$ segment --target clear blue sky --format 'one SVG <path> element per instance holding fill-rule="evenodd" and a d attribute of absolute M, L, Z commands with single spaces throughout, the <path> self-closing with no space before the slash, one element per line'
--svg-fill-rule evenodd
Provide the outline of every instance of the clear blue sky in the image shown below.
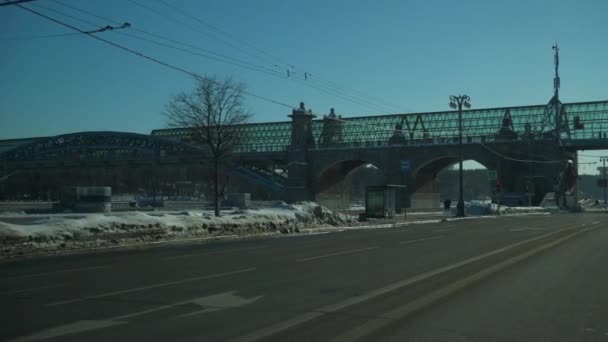
<path fill-rule="evenodd" d="M 558 40 L 561 50 L 562 102 L 607 100 L 608 58 L 608 20 L 608 1 L 538 0 L 512 1 L 424 1 L 386 0 L 372 1 L 218 0 L 214 1 L 166 0 L 172 4 L 295 67 L 297 77 L 310 72 L 314 80 L 329 80 L 385 100 L 402 112 L 446 110 L 449 94 L 464 93 L 470 95 L 475 108 L 546 103 L 552 95 L 553 59 L 551 47 Z M 0 139 L 50 135 L 87 130 L 110 130 L 146 133 L 166 125 L 161 112 L 172 94 L 192 88 L 193 82 L 189 77 L 126 53 L 82 35 L 40 39 L 13 39 L 41 35 L 66 33 L 71 31 L 12 6 L 0 7 Z M 99 35 L 204 75 L 230 76 L 247 84 L 250 91 L 295 106 L 302 100 L 317 113 L 324 114 L 333 106 L 343 116 L 371 115 L 383 112 L 326 94 L 291 81 L 186 54 L 122 36 L 114 32 L 106 32 Z M 127 21 L 137 28 L 166 36 L 236 58 L 273 68 L 254 51 L 227 38 L 209 33 L 209 29 L 154 0 L 136 0 L 197 29 L 191 30 L 125 0 L 60 0 L 66 3 L 121 22 Z M 27 6 L 88 30 L 97 28 L 54 13 L 33 4 L 62 11 L 102 26 L 110 23 L 70 10 L 51 0 L 39 0 Z M 255 121 L 285 121 L 290 109 L 258 100 L 248 98 L 247 105 L 255 115 Z"/>

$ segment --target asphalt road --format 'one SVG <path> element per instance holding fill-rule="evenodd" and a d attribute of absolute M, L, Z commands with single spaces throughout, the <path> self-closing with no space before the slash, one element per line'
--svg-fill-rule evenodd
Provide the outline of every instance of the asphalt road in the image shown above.
<path fill-rule="evenodd" d="M 598 327 L 606 313 L 608 294 L 600 291 L 607 286 L 608 277 L 602 268 L 602 258 L 608 251 L 600 248 L 608 239 L 606 214 L 557 214 L 473 219 L 381 229 L 358 230 L 335 233 L 207 244 L 172 245 L 143 249 L 57 257 L 0 264 L 1 340 L 30 341 L 42 340 L 57 341 L 250 341 L 254 340 L 299 341 L 382 339 L 428 341 L 450 331 L 465 332 L 462 341 L 480 331 L 481 341 L 488 330 L 501 335 L 499 340 L 539 340 L 544 327 L 552 326 L 554 336 L 562 336 L 559 331 L 573 327 L 558 323 L 583 313 L 575 310 L 588 308 L 597 316 L 588 323 L 578 319 L 586 336 L 605 332 Z M 442 291 L 464 278 L 523 252 L 523 246 L 544 244 L 556 237 L 566 237 L 582 230 L 588 230 L 555 247 L 449 296 L 421 311 L 407 309 L 433 293 Z M 548 323 L 544 322 L 548 311 L 559 313 Z M 509 327 L 527 326 L 509 336 Z"/>

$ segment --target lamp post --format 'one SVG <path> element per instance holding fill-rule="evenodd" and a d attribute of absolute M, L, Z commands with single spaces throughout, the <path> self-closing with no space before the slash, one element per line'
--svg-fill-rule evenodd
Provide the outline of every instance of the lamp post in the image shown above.
<path fill-rule="evenodd" d="M 463 105 L 467 108 L 471 108 L 470 101 L 470 97 L 466 95 L 450 95 L 450 103 L 449 105 L 451 108 L 458 109 L 459 133 L 459 200 L 457 206 L 457 210 L 456 217 L 464 217 L 465 213 L 463 193 L 463 158 L 462 123 L 462 109 Z"/>
<path fill-rule="evenodd" d="M 604 185 L 603 188 L 604 202 L 605 207 L 607 203 L 607 192 L 606 185 L 607 179 L 606 166 L 606 162 L 608 159 L 608 157 L 600 157 L 600 161 L 603 162 L 603 167 L 602 169 Z"/>

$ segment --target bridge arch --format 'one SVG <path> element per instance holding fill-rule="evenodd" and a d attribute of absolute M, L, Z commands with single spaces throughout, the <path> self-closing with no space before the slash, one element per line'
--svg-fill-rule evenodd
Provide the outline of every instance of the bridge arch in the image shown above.
<path fill-rule="evenodd" d="M 351 195 L 362 200 L 364 194 L 362 189 L 369 185 L 378 185 L 385 184 L 386 180 L 386 175 L 382 166 L 362 159 L 346 159 L 337 161 L 321 170 L 315 178 L 316 187 L 315 188 L 316 199 L 321 203 L 330 207 L 338 207 L 337 200 L 333 197 L 339 197 L 340 204 L 345 205 L 348 201 L 352 200 Z M 351 176 L 356 178 L 350 179 Z"/>
<path fill-rule="evenodd" d="M 34 139 L 11 148 L 0 153 L 0 176 L 7 175 L 0 184 L 0 199 L 55 199 L 64 186 L 112 186 L 115 193 L 154 193 L 169 189 L 168 180 L 182 181 L 187 180 L 191 182 L 193 189 L 199 182 L 205 168 L 201 161 L 207 156 L 204 149 L 177 141 L 154 136 L 132 133 L 101 131 L 103 132 L 81 132 Z M 179 193 L 181 189 L 174 187 L 171 191 Z M 198 171 L 193 173 L 190 169 Z"/>
<path fill-rule="evenodd" d="M 154 136 L 134 133 L 106 131 L 93 132 L 79 132 L 37 139 L 33 141 L 0 153 L 0 161 L 8 163 L 13 162 L 30 162 L 74 160 L 78 161 L 97 160 L 127 160 L 171 157 L 200 155 L 205 151 L 200 148 L 180 142 Z"/>
<path fill-rule="evenodd" d="M 440 193 L 450 197 L 453 201 L 457 199 L 454 194 L 457 193 L 457 188 L 458 180 L 450 177 L 447 184 L 444 183 L 446 176 L 440 177 L 441 173 L 451 167 L 458 164 L 459 156 L 448 155 L 430 159 L 426 161 L 416 168 L 412 174 L 413 181 L 409 190 L 412 200 L 412 204 L 423 203 L 427 206 L 433 207 L 438 206 L 441 200 Z M 466 184 L 472 180 L 465 175 L 464 184 L 467 189 L 465 192 L 465 199 L 471 197 L 474 199 L 481 194 L 486 195 L 490 194 L 489 182 L 481 185 L 476 182 Z M 465 167 L 472 161 L 476 163 L 479 167 L 469 171 L 478 169 L 495 170 L 495 161 L 491 159 L 464 157 Z M 485 178 L 486 172 L 477 171 L 482 173 Z M 454 172 L 454 177 L 457 177 L 457 172 Z M 442 178 L 441 182 L 438 181 Z M 452 193 L 452 195 L 447 194 Z"/>

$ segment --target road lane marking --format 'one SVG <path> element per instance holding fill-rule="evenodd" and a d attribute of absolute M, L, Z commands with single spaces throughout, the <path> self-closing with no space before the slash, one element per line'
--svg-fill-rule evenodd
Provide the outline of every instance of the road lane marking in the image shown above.
<path fill-rule="evenodd" d="M 424 241 L 438 239 L 444 238 L 445 237 L 444 235 L 440 235 L 440 236 L 431 237 L 427 238 L 418 239 L 402 241 L 403 242 L 398 242 L 401 244 L 409 244 Z"/>
<path fill-rule="evenodd" d="M 390 324 L 432 304 L 437 301 L 497 272 L 518 262 L 524 260 L 570 239 L 585 232 L 591 231 L 596 228 L 584 228 L 580 230 L 553 241 L 544 244 L 533 249 L 509 258 L 475 273 L 436 290 L 413 301 L 405 304 L 357 326 L 357 327 L 331 339 L 330 342 L 344 342 L 357 340 L 374 332 Z"/>
<path fill-rule="evenodd" d="M 22 275 L 18 275 L 10 277 L 4 278 L 5 279 L 17 279 L 34 277 L 50 275 L 61 273 L 69 273 L 83 271 L 93 270 L 100 269 L 110 268 L 113 266 L 107 265 L 103 265 L 101 266 L 86 267 L 60 270 L 47 272 L 31 274 Z"/>
<path fill-rule="evenodd" d="M 545 238 L 559 233 L 577 228 L 579 226 L 574 226 L 545 234 L 528 239 L 499 248 L 468 259 L 411 277 L 368 292 L 361 295 L 314 310 L 270 326 L 252 332 L 246 335 L 233 339 L 234 342 L 249 342 L 259 340 L 271 336 L 288 329 L 310 321 L 329 313 L 335 312 L 366 301 L 376 298 L 385 294 L 399 289 L 428 279 L 435 276 L 484 259 L 513 249 L 525 244 Z"/>
<path fill-rule="evenodd" d="M 593 224 L 593 225 L 601 223 L 599 221 L 595 221 L 591 223 Z"/>
<path fill-rule="evenodd" d="M 298 262 L 305 262 L 320 259 L 329 257 L 342 255 L 355 253 L 374 249 L 381 248 L 378 246 L 373 246 L 364 248 L 357 249 L 338 252 L 322 255 L 311 257 L 299 259 L 295 260 Z"/>
<path fill-rule="evenodd" d="M 176 317 L 181 318 L 213 312 L 233 308 L 237 308 L 248 305 L 262 298 L 262 296 L 258 296 L 250 298 L 246 298 L 236 295 L 234 290 L 225 292 L 163 305 L 139 311 L 98 320 L 82 320 L 50 328 L 11 340 L 11 342 L 25 342 L 42 340 L 77 334 L 119 325 L 128 324 L 129 319 L 184 305 L 192 305 L 196 306 L 194 311 Z"/>
<path fill-rule="evenodd" d="M 202 256 L 211 255 L 224 254 L 228 253 L 246 251 L 263 249 L 269 247 L 265 245 L 253 247 L 246 248 L 226 250 L 221 251 L 209 252 L 191 253 L 171 256 L 163 258 L 163 260 L 170 260 Z"/>
<path fill-rule="evenodd" d="M 9 341 L 12 342 L 26 342 L 43 340 L 68 335 L 80 333 L 92 330 L 100 329 L 122 324 L 127 324 L 124 322 L 119 322 L 95 320 L 83 320 L 76 322 L 45 330 L 35 334 L 21 337 Z"/>
<path fill-rule="evenodd" d="M 410 232 L 413 230 L 411 229 L 405 229 L 395 228 L 395 229 L 387 231 L 386 233 L 395 233 Z"/>
<path fill-rule="evenodd" d="M 432 233 L 435 233 L 448 232 L 454 229 L 440 229 L 438 230 L 432 230 Z"/>
<path fill-rule="evenodd" d="M 159 283 L 150 285 L 115 291 L 107 292 L 95 295 L 80 297 L 46 304 L 46 306 L 56 306 L 85 301 L 91 299 L 95 299 L 107 297 L 140 291 L 175 285 L 179 285 L 185 283 L 228 276 L 254 271 L 257 268 L 253 267 L 251 268 L 241 269 L 239 270 L 221 273 L 202 276 L 186 278 L 181 280 Z"/>
<path fill-rule="evenodd" d="M 22 289 L 17 290 L 0 292 L 0 295 L 12 295 L 21 293 L 26 292 L 31 292 L 45 289 L 50 288 L 52 288 L 64 286 L 64 284 L 58 284 L 54 285 L 51 285 L 38 287 Z"/>
<path fill-rule="evenodd" d="M 528 228 L 525 227 L 521 228 L 517 228 L 509 229 L 510 232 L 529 231 L 546 230 L 546 228 Z"/>

